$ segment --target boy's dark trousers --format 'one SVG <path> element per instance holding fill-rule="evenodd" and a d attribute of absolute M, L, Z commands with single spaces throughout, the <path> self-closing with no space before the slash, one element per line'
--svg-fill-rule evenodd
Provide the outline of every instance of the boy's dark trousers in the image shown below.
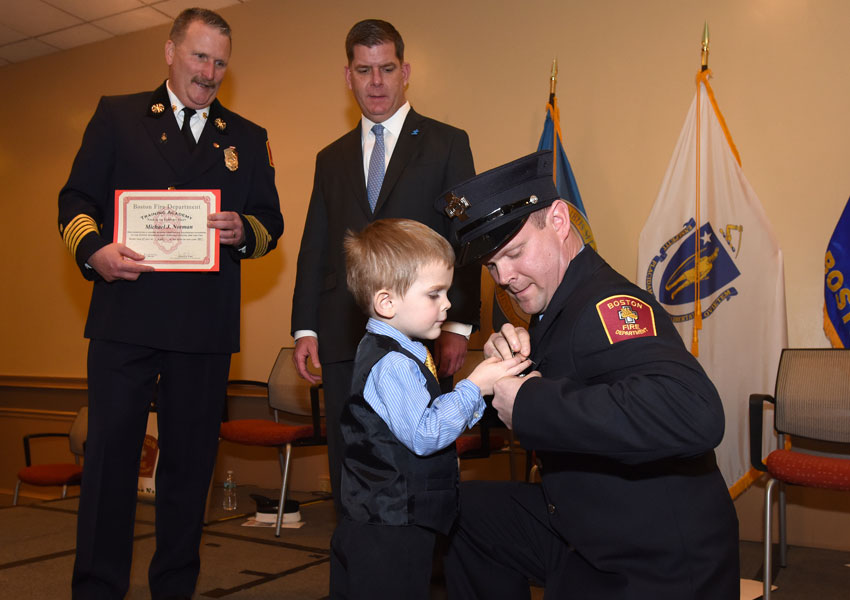
<path fill-rule="evenodd" d="M 331 547 L 330 597 L 334 600 L 376 599 L 381 598 L 403 598 L 411 600 L 429 600 L 433 555 L 437 532 L 416 525 L 398 526 L 364 523 L 341 517 L 332 538 Z"/>

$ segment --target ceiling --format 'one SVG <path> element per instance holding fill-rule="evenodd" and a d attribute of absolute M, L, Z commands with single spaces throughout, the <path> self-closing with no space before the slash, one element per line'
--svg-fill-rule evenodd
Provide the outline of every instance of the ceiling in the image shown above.
<path fill-rule="evenodd" d="M 202 4 L 206 8 L 215 10 L 249 0 L 0 0 L 0 67 L 127 33 L 169 23 L 184 9 Z"/>

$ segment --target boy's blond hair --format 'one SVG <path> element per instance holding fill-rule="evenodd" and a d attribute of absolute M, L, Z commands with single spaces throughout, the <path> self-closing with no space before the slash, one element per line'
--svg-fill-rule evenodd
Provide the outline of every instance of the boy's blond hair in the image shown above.
<path fill-rule="evenodd" d="M 381 219 L 371 224 L 358 233 L 347 230 L 344 242 L 348 287 L 361 309 L 368 315 L 373 315 L 373 297 L 378 290 L 388 289 L 403 297 L 416 279 L 421 267 L 433 263 L 441 263 L 451 269 L 455 261 L 454 251 L 446 239 L 422 223 L 407 219 Z"/>

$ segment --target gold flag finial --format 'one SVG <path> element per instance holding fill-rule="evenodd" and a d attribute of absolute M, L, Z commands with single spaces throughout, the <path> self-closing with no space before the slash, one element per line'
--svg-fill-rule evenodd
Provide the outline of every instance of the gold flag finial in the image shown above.
<path fill-rule="evenodd" d="M 554 95 L 556 89 L 558 68 L 557 67 L 557 58 L 554 58 L 552 64 L 550 80 L 550 96 Z"/>
<path fill-rule="evenodd" d="M 701 70 L 706 71 L 708 68 L 709 42 L 709 28 L 706 20 L 704 24 L 704 30 L 701 45 Z"/>

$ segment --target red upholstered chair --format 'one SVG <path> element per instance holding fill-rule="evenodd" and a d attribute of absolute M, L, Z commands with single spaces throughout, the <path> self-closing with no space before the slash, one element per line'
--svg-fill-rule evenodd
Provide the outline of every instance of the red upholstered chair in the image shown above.
<path fill-rule="evenodd" d="M 755 468 L 768 473 L 765 497 L 764 598 L 769 600 L 772 575 L 771 511 L 774 492 L 779 491 L 779 561 L 781 567 L 786 567 L 786 484 L 846 491 L 850 491 L 850 389 L 850 349 L 784 349 L 780 359 L 774 396 L 756 394 L 750 395 L 750 440 L 751 462 Z M 762 463 L 762 429 L 764 401 L 775 404 L 774 426 L 779 435 L 779 449 L 771 452 Z M 786 434 L 792 435 L 799 448 L 786 448 Z M 814 451 L 801 446 L 818 446 Z"/>
<path fill-rule="evenodd" d="M 292 364 L 292 348 L 281 348 L 267 382 L 244 380 L 229 381 L 229 386 L 247 386 L 266 390 L 269 406 L 275 419 L 246 419 L 226 420 L 221 424 L 220 437 L 225 440 L 245 445 L 275 447 L 278 453 L 281 475 L 281 486 L 275 534 L 279 538 L 287 489 L 292 446 L 311 446 L 327 444 L 320 403 L 320 385 L 310 386 L 307 394 L 308 384 L 298 377 Z M 238 396 L 231 392 L 231 399 Z"/>
<path fill-rule="evenodd" d="M 62 486 L 62 498 L 66 498 L 68 485 L 79 485 L 83 468 L 80 464 L 80 458 L 84 453 L 84 446 L 87 434 L 87 407 L 82 407 L 78 412 L 72 423 L 69 433 L 36 433 L 25 435 L 23 441 L 26 467 L 21 468 L 17 475 L 18 479 L 13 496 L 13 505 L 17 504 L 21 483 L 38 486 Z M 75 459 L 73 463 L 32 464 L 31 440 L 50 437 L 63 437 L 68 438 L 70 451 Z"/>

